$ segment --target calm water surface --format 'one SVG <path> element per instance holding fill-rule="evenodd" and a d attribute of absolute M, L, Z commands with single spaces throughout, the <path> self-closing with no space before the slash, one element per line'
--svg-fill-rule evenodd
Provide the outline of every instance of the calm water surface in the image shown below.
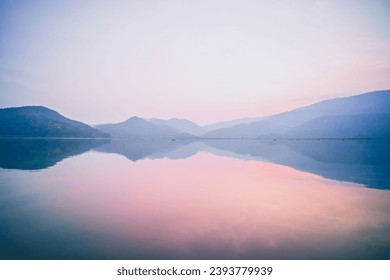
<path fill-rule="evenodd" d="M 290 141 L 218 140 L 198 141 L 162 139 L 104 140 L 14 140 L 0 140 L 0 259 L 390 259 L 390 142 L 377 140 L 343 141 Z"/>

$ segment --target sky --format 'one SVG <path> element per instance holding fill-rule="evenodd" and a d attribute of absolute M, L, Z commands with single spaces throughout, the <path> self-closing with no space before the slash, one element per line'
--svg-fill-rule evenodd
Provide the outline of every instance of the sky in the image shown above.
<path fill-rule="evenodd" d="M 294 1 L 228 0 L 158 0 L 128 1 L 124 0 L 98 1 L 0 0 L 0 108 L 29 105 L 41 105 L 49 107 L 68 117 L 92 124 L 119 122 L 132 116 L 151 117 L 168 119 L 173 117 L 190 119 L 201 125 L 219 121 L 273 114 L 313 103 L 325 99 L 390 88 L 390 2 L 385 0 Z"/>

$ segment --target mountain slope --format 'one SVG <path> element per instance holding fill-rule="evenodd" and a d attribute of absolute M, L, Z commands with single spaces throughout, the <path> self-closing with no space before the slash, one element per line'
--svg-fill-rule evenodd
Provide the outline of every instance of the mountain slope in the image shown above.
<path fill-rule="evenodd" d="M 108 124 L 98 125 L 94 127 L 109 134 L 113 137 L 188 137 L 192 135 L 190 135 L 170 126 L 154 124 L 138 117 L 132 117 L 127 120 L 123 122 L 114 124 Z"/>
<path fill-rule="evenodd" d="M 246 118 L 238 119 L 227 121 L 223 121 L 215 123 L 201 127 L 206 131 L 209 132 L 218 129 L 225 128 L 237 125 L 244 124 L 249 124 L 255 122 L 263 121 L 267 117 L 257 117 L 253 118 Z"/>
<path fill-rule="evenodd" d="M 0 109 L 0 137 L 60 137 L 85 138 L 108 137 L 108 135 L 89 126 L 83 123 L 66 118 L 55 111 L 42 106 L 23 106 L 25 107 L 20 107 Z"/>
<path fill-rule="evenodd" d="M 189 134 L 197 136 L 201 135 L 207 131 L 202 128 L 195 123 L 191 121 L 183 119 L 173 118 L 168 120 L 158 119 L 152 118 L 154 119 L 148 119 L 146 120 L 154 124 L 159 125 L 169 126 L 180 130 Z"/>
<path fill-rule="evenodd" d="M 289 136 L 305 138 L 324 138 L 328 137 L 339 138 L 390 138 L 390 114 L 365 114 L 361 115 L 328 116 L 316 118 L 296 127 L 287 133 Z"/>
<path fill-rule="evenodd" d="M 383 114 L 390 114 L 390 90 L 386 90 L 367 93 L 359 95 L 322 101 L 309 106 L 304 107 L 283 113 L 271 116 L 262 121 L 246 124 L 238 125 L 226 128 L 215 130 L 205 134 L 205 137 L 219 138 L 242 137 L 254 138 L 272 136 L 283 136 L 293 129 L 307 122 L 320 117 L 329 116 L 354 115 Z M 365 126 L 367 130 L 371 127 Z"/>

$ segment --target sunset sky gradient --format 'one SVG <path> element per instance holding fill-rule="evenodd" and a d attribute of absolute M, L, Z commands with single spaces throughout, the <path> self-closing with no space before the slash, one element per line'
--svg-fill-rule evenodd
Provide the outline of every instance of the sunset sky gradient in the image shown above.
<path fill-rule="evenodd" d="M 385 0 L 361 1 L 224 1 L 220 0 L 202 1 L 157 0 L 153 1 L 35 1 L 15 1 L 1 0 L 0 5 L 0 107 L 31 105 L 45 105 L 71 118 L 93 124 L 122 121 L 132 116 L 167 118 L 176 117 L 190 119 L 200 124 L 237 118 L 260 116 L 279 112 L 325 99 L 390 88 L 390 2 Z"/>

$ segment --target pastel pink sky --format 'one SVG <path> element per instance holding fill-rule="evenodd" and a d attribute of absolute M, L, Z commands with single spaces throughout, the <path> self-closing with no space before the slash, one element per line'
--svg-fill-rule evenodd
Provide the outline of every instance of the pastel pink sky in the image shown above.
<path fill-rule="evenodd" d="M 382 0 L 364 1 L 221 1 L 181 1 L 177 0 L 132 1 L 1 1 L 0 10 L 0 107 L 28 105 L 45 105 L 69 117 L 89 123 L 118 122 L 133 116 L 168 118 L 174 117 L 190 119 L 200 124 L 237 118 L 260 116 L 279 112 L 325 99 L 390 88 L 390 3 Z"/>

